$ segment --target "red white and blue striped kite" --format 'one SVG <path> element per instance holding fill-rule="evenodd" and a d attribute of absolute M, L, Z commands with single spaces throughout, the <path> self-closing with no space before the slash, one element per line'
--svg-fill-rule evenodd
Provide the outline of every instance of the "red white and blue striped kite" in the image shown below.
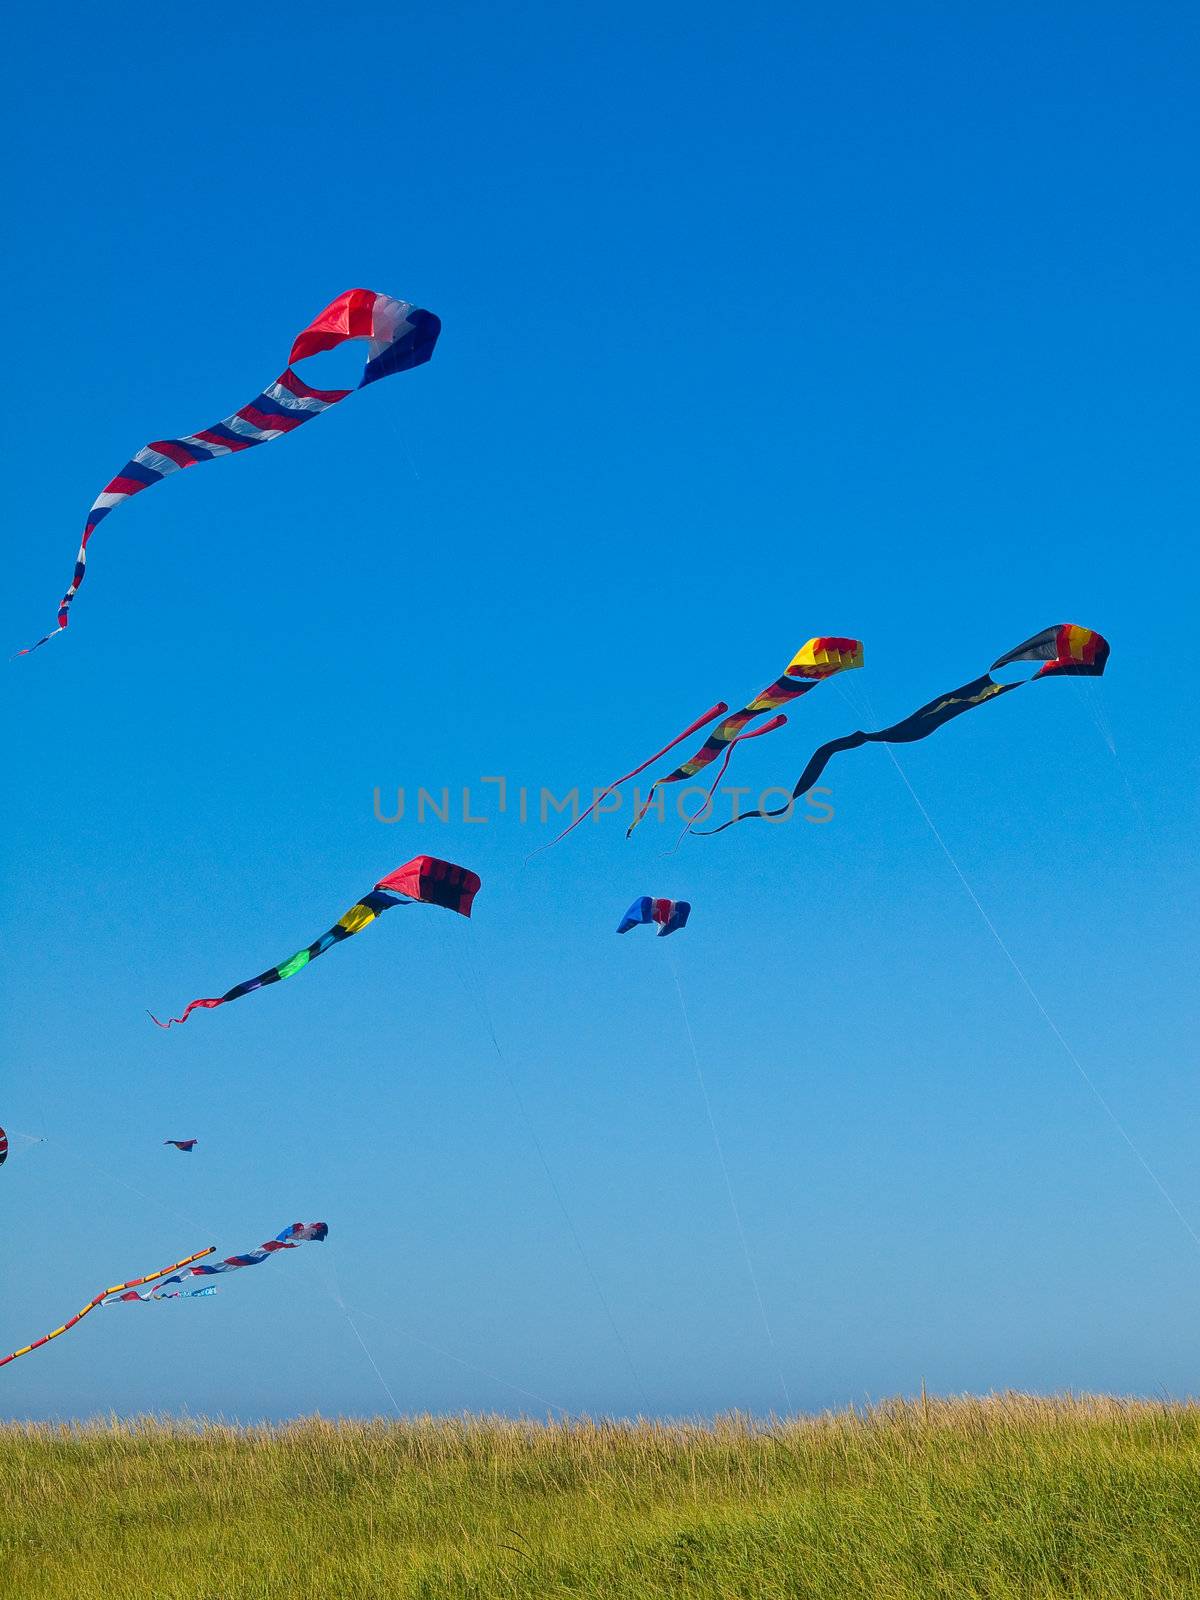
<path fill-rule="evenodd" d="M 114 1296 L 108 1303 L 120 1301 L 134 1301 L 161 1298 L 161 1292 L 167 1285 L 181 1283 L 192 1275 L 209 1276 L 259 1264 L 277 1251 L 295 1248 L 305 1242 L 325 1242 L 329 1228 L 325 1222 L 311 1223 L 294 1223 L 280 1232 L 275 1239 L 266 1242 L 256 1251 L 229 1257 L 215 1264 L 198 1267 L 191 1266 L 185 1271 L 163 1279 L 151 1293 L 141 1294 L 135 1289 Z"/>
<path fill-rule="evenodd" d="M 60 604 L 57 627 L 20 655 L 31 653 L 68 626 L 70 606 L 85 577 L 88 543 L 97 526 L 117 506 L 175 471 L 224 455 L 236 453 L 287 434 L 351 394 L 351 390 L 320 390 L 309 387 L 293 372 L 291 364 L 352 339 L 367 340 L 369 354 L 358 388 L 429 361 L 441 329 L 440 319 L 431 312 L 369 290 L 352 289 L 340 295 L 294 339 L 287 368 L 275 382 L 235 413 L 196 434 L 154 441 L 138 451 L 95 499 L 85 525 L 71 583 Z"/>

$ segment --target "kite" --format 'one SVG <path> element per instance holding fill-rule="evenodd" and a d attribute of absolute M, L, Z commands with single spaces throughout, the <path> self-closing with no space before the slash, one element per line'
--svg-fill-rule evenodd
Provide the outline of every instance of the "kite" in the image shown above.
<path fill-rule="evenodd" d="M 7 1158 L 8 1154 L 8 1139 L 4 1129 L 0 1126 L 0 1165 L 3 1165 Z"/>
<path fill-rule="evenodd" d="M 1102 676 L 1110 653 L 1108 642 L 1096 631 L 1067 623 L 1047 628 L 997 659 L 986 674 L 933 700 L 893 726 L 872 733 L 859 730 L 822 745 L 813 754 L 794 787 L 791 800 L 784 806 L 770 810 L 748 810 L 713 829 L 697 830 L 704 836 L 711 836 L 743 820 L 787 815 L 794 803 L 816 783 L 834 754 L 870 743 L 901 744 L 919 741 L 965 712 L 1037 679 L 1053 676 Z M 990 674 L 1006 665 L 1028 662 L 1043 663 L 1030 678 L 1007 683 L 996 681 Z"/>
<path fill-rule="evenodd" d="M 169 1139 L 163 1142 L 165 1146 L 172 1146 L 185 1153 L 191 1153 L 198 1141 L 194 1139 L 178 1140 Z"/>
<path fill-rule="evenodd" d="M 418 856 L 382 879 L 331 928 L 310 945 L 259 976 L 239 983 L 220 997 L 193 999 L 180 1015 L 163 1022 L 148 1012 L 158 1027 L 168 1028 L 174 1023 L 183 1023 L 195 1008 L 214 1008 L 295 974 L 334 945 L 358 932 L 389 908 L 400 904 L 423 903 L 441 906 L 469 918 L 474 898 L 482 884 L 475 872 L 437 858 Z"/>
<path fill-rule="evenodd" d="M 46 1344 L 72 1328 L 93 1309 L 104 1302 L 108 1297 L 164 1277 L 214 1252 L 216 1246 L 210 1246 L 170 1265 L 140 1277 L 133 1278 L 99 1292 L 61 1326 L 44 1336 L 0 1359 L 0 1367 Z"/>
<path fill-rule="evenodd" d="M 627 831 L 628 838 L 645 815 L 659 786 L 692 778 L 724 752 L 724 759 L 696 816 L 704 812 L 729 764 L 735 744 L 772 732 L 786 723 L 788 717 L 777 709 L 806 694 L 820 682 L 840 671 L 860 668 L 864 662 L 862 641 L 833 637 L 819 637 L 810 640 L 798 651 L 781 676 L 738 711 L 726 717 L 710 735 L 695 754 L 652 785 L 641 808 Z M 778 713 L 760 727 L 745 732 L 748 723 L 767 712 Z"/>
<path fill-rule="evenodd" d="M 729 763 L 735 744 L 774 731 L 785 724 L 788 718 L 778 709 L 812 690 L 816 684 L 842 670 L 858 668 L 864 662 L 862 641 L 836 637 L 820 637 L 809 640 L 795 655 L 782 675 L 739 711 L 727 716 L 728 705 L 720 700 L 660 750 L 637 767 L 608 785 L 582 814 L 549 843 L 556 845 L 622 784 L 639 775 L 684 740 L 721 716 L 725 717 L 697 752 L 672 772 L 654 782 L 644 802 L 626 833 L 628 839 L 649 808 L 659 786 L 693 777 L 724 752 L 724 760 L 696 817 L 704 812 Z M 758 728 L 745 731 L 749 722 L 768 711 L 778 713 Z"/>
<path fill-rule="evenodd" d="M 690 902 L 643 896 L 634 901 L 625 914 L 616 930 L 618 934 L 624 934 L 634 927 L 643 924 L 659 924 L 658 938 L 664 937 L 686 926 L 691 910 Z"/>
<path fill-rule="evenodd" d="M 148 1295 L 138 1294 L 133 1285 L 117 1286 L 133 1291 L 119 1294 L 115 1291 L 107 1291 L 116 1298 L 109 1303 L 128 1302 L 162 1297 L 159 1292 L 171 1284 L 181 1283 L 192 1276 L 209 1276 L 259 1264 L 277 1251 L 295 1248 L 305 1242 L 325 1242 L 329 1228 L 324 1222 L 307 1223 L 295 1223 L 284 1229 L 273 1239 L 266 1242 L 256 1251 L 227 1258 L 213 1265 L 189 1266 L 185 1263 L 177 1264 L 188 1268 L 174 1276 L 165 1278 L 155 1291 Z"/>
<path fill-rule="evenodd" d="M 292 369 L 292 364 L 351 339 L 368 340 L 368 356 L 358 388 L 362 388 L 386 376 L 422 365 L 430 359 L 440 332 L 440 320 L 434 313 L 365 289 L 353 289 L 340 294 L 294 339 L 287 367 L 279 378 L 240 410 L 196 434 L 154 441 L 137 452 L 96 498 L 87 517 L 71 583 L 60 604 L 56 628 L 19 654 L 27 655 L 67 628 L 71 604 L 85 577 L 88 543 L 98 524 L 119 505 L 170 474 L 203 461 L 245 450 L 286 435 L 348 396 L 352 390 L 317 390 L 306 385 Z"/>

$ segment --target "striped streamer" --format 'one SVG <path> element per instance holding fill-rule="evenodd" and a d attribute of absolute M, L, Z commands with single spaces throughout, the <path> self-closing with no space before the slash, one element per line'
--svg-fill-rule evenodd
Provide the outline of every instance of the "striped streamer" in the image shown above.
<path fill-rule="evenodd" d="M 57 626 L 35 644 L 16 653 L 28 655 L 68 626 L 70 607 L 85 577 L 88 544 L 96 528 L 116 507 L 175 472 L 216 457 L 235 454 L 290 433 L 348 396 L 351 390 L 318 390 L 302 382 L 290 364 L 351 339 L 367 339 L 369 356 L 358 387 L 429 361 L 441 328 L 435 314 L 370 290 L 354 289 L 341 294 L 295 338 L 286 370 L 251 402 L 210 427 L 190 435 L 153 441 L 138 451 L 95 499 L 85 524 L 71 583 L 60 603 Z"/>
<path fill-rule="evenodd" d="M 311 1223 L 295 1223 L 284 1229 L 273 1239 L 266 1242 L 256 1251 L 229 1257 L 215 1264 L 191 1267 L 175 1276 L 165 1278 L 149 1296 L 133 1292 L 116 1294 L 112 1303 L 160 1298 L 159 1291 L 172 1284 L 178 1284 L 193 1276 L 210 1276 L 259 1264 L 278 1251 L 295 1248 L 305 1242 L 325 1242 L 329 1227 L 323 1222 Z"/>
<path fill-rule="evenodd" d="M 210 1246 L 168 1266 L 140 1277 L 133 1278 L 98 1292 L 73 1316 L 62 1325 L 46 1335 L 0 1359 L 0 1367 L 43 1346 L 74 1327 L 97 1306 L 103 1303 L 108 1297 L 164 1277 L 214 1252 L 216 1246 Z"/>

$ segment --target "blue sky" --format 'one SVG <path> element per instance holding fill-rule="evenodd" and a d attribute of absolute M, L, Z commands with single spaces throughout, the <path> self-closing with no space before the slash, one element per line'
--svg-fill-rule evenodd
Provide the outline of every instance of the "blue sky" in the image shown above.
<path fill-rule="evenodd" d="M 557 792 L 615 777 L 720 697 L 739 705 L 817 632 L 863 637 L 867 669 L 797 705 L 786 729 L 738 751 L 737 782 L 790 785 L 814 745 L 874 715 L 888 723 L 1053 621 L 1099 627 L 1114 647 L 1107 679 L 1024 689 L 900 755 L 906 774 L 1041 1002 L 1190 1225 L 1200 1231 L 1194 992 L 1196 753 L 1189 641 L 1197 596 L 1196 23 L 1174 6 L 746 7 L 369 7 L 343 26 L 307 2 L 218 29 L 75 6 L 17 19 L 0 112 L 9 153 L 5 418 L 9 570 L 0 620 L 14 649 L 50 625 L 92 497 L 142 442 L 209 425 L 278 374 L 294 334 L 340 289 L 363 284 L 431 306 L 446 325 L 432 364 L 364 391 L 293 439 L 170 481 L 117 512 L 97 534 L 69 635 L 7 670 L 3 1125 L 29 1134 L 2 1172 L 0 1347 L 52 1328 L 99 1286 L 207 1244 L 248 1250 L 292 1220 L 328 1219 L 331 1239 L 227 1280 L 213 1299 L 110 1310 L 3 1374 L 5 1416 L 174 1410 L 277 1417 L 399 1408 L 706 1412 L 792 1403 L 810 1409 L 918 1387 L 1195 1391 L 1200 1251 L 1125 1146 L 997 947 L 888 758 L 868 747 L 830 768 L 831 823 L 747 826 L 669 854 L 674 830 L 604 821 L 525 865 L 551 829 L 496 815 L 483 775 Z M 291 982 L 162 1034 L 145 1019 L 244 979 L 314 938 L 381 875 L 423 850 L 468 863 L 485 881 L 470 927 L 439 911 L 398 911 Z M 674 956 L 776 1348 L 767 1345 L 721 1180 L 668 958 Z M 471 786 L 489 822 L 376 822 L 372 791 Z M 692 924 L 668 943 L 612 930 L 640 893 L 691 898 Z"/>

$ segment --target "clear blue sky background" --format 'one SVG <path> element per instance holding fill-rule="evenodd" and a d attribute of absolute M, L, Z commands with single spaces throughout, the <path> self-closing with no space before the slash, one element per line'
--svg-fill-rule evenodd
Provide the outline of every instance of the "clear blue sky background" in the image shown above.
<path fill-rule="evenodd" d="M 908 776 L 1044 1005 L 1190 1224 L 1200 1232 L 1200 1101 L 1195 1058 L 1196 150 L 1197 22 L 1175 5 L 798 6 L 750 3 L 730 12 L 681 5 L 369 7 L 343 19 L 309 2 L 211 27 L 139 6 L 19 15 L 5 71 L 7 569 L 0 634 L 15 648 L 50 625 L 92 497 L 143 441 L 209 425 L 279 372 L 294 334 L 335 292 L 361 283 L 435 308 L 446 327 L 433 364 L 359 394 L 294 439 L 172 479 L 103 526 L 69 635 L 8 670 L 3 1125 L 37 1136 L 0 1173 L 3 1350 L 54 1327 L 97 1287 L 213 1241 L 222 1254 L 253 1247 L 293 1219 L 328 1219 L 331 1240 L 226 1280 L 211 1300 L 109 1310 L 2 1375 L 4 1414 L 374 1412 L 389 1403 L 336 1298 L 340 1291 L 399 1407 L 684 1412 L 782 1404 L 816 1407 L 914 1389 L 1197 1389 L 1200 1251 L 1120 1139 L 993 941 L 883 750 L 862 750 L 831 768 L 832 823 L 744 827 L 669 855 L 670 829 L 592 825 L 524 868 L 537 825 L 375 821 L 372 788 L 603 783 L 720 697 L 741 704 L 815 632 L 864 637 L 869 665 L 845 693 L 819 688 L 781 731 L 738 752 L 741 782 L 790 784 L 814 744 L 874 713 L 890 722 L 1053 621 L 1097 626 L 1114 646 L 1106 681 L 1036 685 L 904 753 Z M 161 1034 L 146 1019 L 251 975 L 316 936 L 383 873 L 422 850 L 468 862 L 485 880 L 474 922 L 399 910 L 288 984 Z M 675 954 L 779 1356 L 768 1349 L 725 1197 L 667 958 Z M 693 924 L 669 944 L 612 930 L 638 893 L 690 897 Z M 533 1127 L 633 1361 L 631 1373 L 536 1157 Z M 526 1121 L 476 1008 L 483 993 Z M 191 1159 L 160 1141 L 197 1136 Z"/>

